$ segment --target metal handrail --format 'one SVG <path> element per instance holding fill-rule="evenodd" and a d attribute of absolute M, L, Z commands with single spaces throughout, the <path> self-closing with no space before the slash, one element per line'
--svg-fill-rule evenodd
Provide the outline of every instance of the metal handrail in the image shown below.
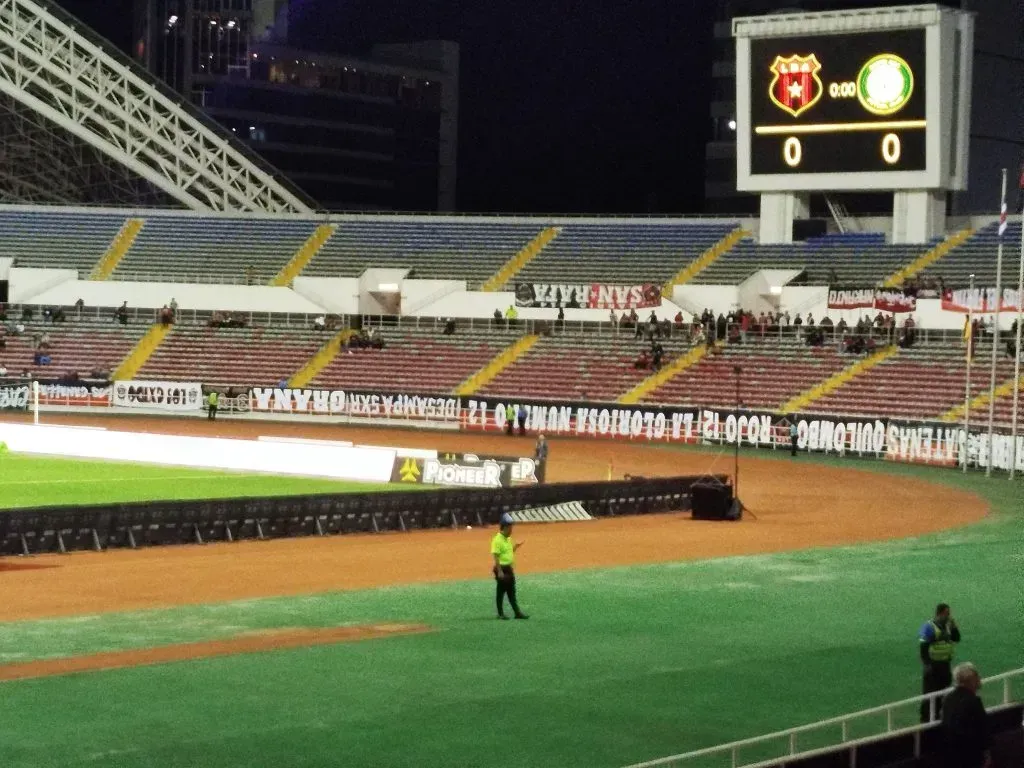
<path fill-rule="evenodd" d="M 895 736 L 918 732 L 938 726 L 937 721 L 897 729 L 893 727 L 893 710 L 928 702 L 930 712 L 934 718 L 936 700 L 950 692 L 952 687 L 940 691 L 918 696 L 788 729 L 732 742 L 725 744 L 630 765 L 625 768 L 658 768 L 662 766 L 676 766 L 692 760 L 730 754 L 732 768 L 764 768 L 797 758 L 806 758 L 875 742 Z M 842 729 L 842 741 L 829 747 L 817 747 L 811 750 L 799 751 L 796 746 L 796 737 L 802 734 L 837 725 Z M 743 763 L 738 760 L 738 751 L 744 748 L 766 745 L 770 742 L 785 739 L 789 742 L 789 752 L 777 757 L 752 763 Z M 1024 667 L 982 679 L 984 684 L 1002 683 L 1002 701 L 989 707 L 986 711 L 996 711 L 1023 701 L 1011 697 L 1011 681 L 1018 679 L 1024 680 Z M 881 714 L 886 714 L 886 728 L 885 732 L 851 741 L 847 739 L 849 723 L 854 720 Z"/>

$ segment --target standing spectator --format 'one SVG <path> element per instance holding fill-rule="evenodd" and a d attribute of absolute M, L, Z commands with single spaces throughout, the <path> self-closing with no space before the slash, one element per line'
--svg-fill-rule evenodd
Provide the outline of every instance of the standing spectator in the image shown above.
<path fill-rule="evenodd" d="M 77 316 L 76 320 L 81 320 L 85 305 L 84 300 L 80 297 L 75 303 L 75 307 Z"/>
<path fill-rule="evenodd" d="M 1 361 L 0 363 L 0 378 L 6 377 L 8 373 L 7 369 Z"/>
<path fill-rule="evenodd" d="M 520 436 L 525 435 L 525 431 L 528 412 L 526 406 L 521 404 L 519 406 L 517 414 L 518 428 Z"/>
<path fill-rule="evenodd" d="M 953 671 L 955 687 L 945 698 L 942 709 L 942 728 L 944 739 L 946 763 L 950 768 L 988 768 L 992 765 L 985 708 L 977 694 L 981 686 L 980 675 L 973 664 L 966 662 L 958 665 Z"/>
<path fill-rule="evenodd" d="M 793 457 L 797 456 L 798 444 L 798 428 L 795 419 L 790 422 L 789 430 L 791 449 L 791 456 Z"/>
<path fill-rule="evenodd" d="M 534 458 L 536 466 L 536 474 L 539 484 L 544 482 L 546 463 L 548 455 L 548 446 L 545 436 L 542 434 L 538 436 L 535 448 L 535 454 Z"/>
<path fill-rule="evenodd" d="M 455 334 L 456 327 L 454 319 L 449 317 L 446 321 L 444 327 L 443 331 L 443 335 L 450 336 Z"/>
<path fill-rule="evenodd" d="M 493 315 L 493 319 L 496 321 L 500 322 L 502 319 L 502 314 L 500 309 L 496 308 L 494 311 Z"/>
<path fill-rule="evenodd" d="M 122 325 L 127 325 L 129 312 L 126 300 L 122 304 L 116 311 L 115 316 L 117 321 Z"/>
<path fill-rule="evenodd" d="M 952 682 L 951 664 L 954 653 L 955 644 L 961 641 L 961 634 L 955 621 L 951 615 L 950 606 L 945 603 L 938 603 L 934 617 L 923 625 L 919 634 L 919 645 L 920 655 L 923 666 L 922 693 L 926 694 L 941 691 L 950 686 Z M 929 701 L 923 701 L 920 708 L 921 723 L 929 723 Z M 941 699 L 935 699 L 935 720 L 941 716 Z"/>
<path fill-rule="evenodd" d="M 514 406 L 511 404 L 506 404 L 505 411 L 506 422 L 505 426 L 507 435 L 513 435 L 514 433 L 515 418 L 516 412 Z"/>
<path fill-rule="evenodd" d="M 609 315 L 609 322 L 614 326 L 618 326 L 618 319 L 615 313 L 614 309 L 611 309 Z M 625 322 L 622 324 L 625 325 Z"/>
<path fill-rule="evenodd" d="M 215 421 L 219 403 L 219 394 L 215 389 L 208 394 L 208 420 Z"/>
<path fill-rule="evenodd" d="M 564 331 L 565 323 L 565 315 L 563 307 L 559 307 L 557 317 L 557 329 L 559 332 Z"/>
<path fill-rule="evenodd" d="M 179 306 L 175 298 L 172 297 L 169 307 L 171 314 L 171 323 L 178 323 L 178 310 Z"/>

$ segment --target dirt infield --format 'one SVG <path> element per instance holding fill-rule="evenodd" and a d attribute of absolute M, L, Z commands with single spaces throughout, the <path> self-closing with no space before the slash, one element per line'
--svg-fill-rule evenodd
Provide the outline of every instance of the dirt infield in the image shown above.
<path fill-rule="evenodd" d="M 254 632 L 218 640 L 92 654 L 37 661 L 0 665 L 0 681 L 21 680 L 70 674 L 92 672 L 225 656 L 367 640 L 409 634 L 417 634 L 432 631 L 430 626 L 419 624 L 386 623 L 323 628 L 299 628 Z"/>
<path fill-rule="evenodd" d="M 489 566 L 487 543 L 492 531 L 478 529 L 282 540 L 37 557 L 30 562 L 60 568 L 0 571 L 5 597 L 0 603 L 0 621 L 85 614 L 454 579 L 487 578 Z M 863 469 L 826 467 L 800 458 L 742 456 L 740 496 L 755 515 L 737 523 L 696 522 L 677 514 L 576 523 L 521 525 L 517 535 L 525 541 L 519 563 L 523 574 L 573 569 L 763 553 L 906 537 L 955 527 L 982 519 L 988 504 L 972 494 L 915 479 L 875 473 Z M 355 428 L 294 422 L 248 422 L 50 415 L 48 423 L 100 425 L 113 428 L 165 433 L 243 437 L 271 435 L 350 440 L 360 443 L 469 452 L 532 455 L 532 439 L 510 437 Z M 578 440 L 551 440 L 549 481 L 593 480 L 626 474 L 650 476 L 731 472 L 731 456 L 680 452 L 642 444 Z"/>

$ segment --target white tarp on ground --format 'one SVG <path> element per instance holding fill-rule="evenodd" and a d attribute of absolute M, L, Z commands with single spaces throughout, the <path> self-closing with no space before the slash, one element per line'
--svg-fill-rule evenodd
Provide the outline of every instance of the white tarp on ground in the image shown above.
<path fill-rule="evenodd" d="M 156 434 L 140 432 L 124 432 L 59 426 L 0 423 L 0 440 L 14 453 L 45 455 L 236 471 L 383 483 L 390 481 L 397 450 L 389 448 L 340 446 Z"/>

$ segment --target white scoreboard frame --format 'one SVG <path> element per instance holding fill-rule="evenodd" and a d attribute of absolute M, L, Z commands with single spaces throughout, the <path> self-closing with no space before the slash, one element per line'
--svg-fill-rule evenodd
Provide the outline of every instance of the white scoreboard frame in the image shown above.
<path fill-rule="evenodd" d="M 733 19 L 732 28 L 736 43 L 737 191 L 744 192 L 943 190 L 962 190 L 966 188 L 970 126 L 974 14 L 934 5 L 909 6 L 814 13 L 781 14 Z M 756 174 L 751 173 L 751 40 L 775 37 L 822 36 L 903 29 L 924 29 L 926 38 L 926 168 L 922 171 Z M 960 36 L 957 56 L 957 32 Z"/>

